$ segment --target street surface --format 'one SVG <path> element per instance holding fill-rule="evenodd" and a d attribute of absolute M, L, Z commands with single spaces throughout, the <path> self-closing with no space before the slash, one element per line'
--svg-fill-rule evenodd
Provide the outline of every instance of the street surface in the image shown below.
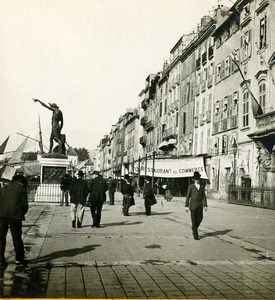
<path fill-rule="evenodd" d="M 223 201 L 208 200 L 208 211 L 204 213 L 204 219 L 199 231 L 200 241 L 193 240 L 191 228 L 190 214 L 184 211 L 184 197 L 174 197 L 170 203 L 158 197 L 158 203 L 152 207 L 152 216 L 145 216 L 143 198 L 135 197 L 136 205 L 130 208 L 130 217 L 122 216 L 122 195 L 116 192 L 115 205 L 104 204 L 102 215 L 101 228 L 91 228 L 92 221 L 89 208 L 85 210 L 83 228 L 72 228 L 69 207 L 53 205 L 31 205 L 23 228 L 23 234 L 28 265 L 24 267 L 16 267 L 14 261 L 13 245 L 9 234 L 6 252 L 8 266 L 1 276 L 0 283 L 0 297 L 59 298 L 178 298 L 201 299 L 275 299 L 275 211 L 229 204 Z"/>

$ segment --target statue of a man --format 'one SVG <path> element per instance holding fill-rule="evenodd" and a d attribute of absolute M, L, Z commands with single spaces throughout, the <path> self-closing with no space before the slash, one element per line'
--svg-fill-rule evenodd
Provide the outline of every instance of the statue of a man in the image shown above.
<path fill-rule="evenodd" d="M 62 131 L 63 125 L 63 115 L 61 111 L 56 103 L 49 103 L 49 105 L 46 104 L 40 100 L 36 99 L 32 99 L 35 101 L 33 102 L 38 102 L 43 106 L 52 111 L 52 129 L 50 138 L 50 142 L 49 153 L 51 153 L 53 149 L 53 143 L 54 139 L 58 144 L 60 149 L 64 149 L 64 142 L 62 142 L 61 129 Z M 65 154 L 63 150 L 59 150 L 62 151 L 62 154 Z"/>

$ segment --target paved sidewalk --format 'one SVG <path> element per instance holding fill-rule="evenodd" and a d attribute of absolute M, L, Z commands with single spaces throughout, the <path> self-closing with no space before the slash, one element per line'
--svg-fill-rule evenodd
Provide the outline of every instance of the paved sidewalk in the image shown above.
<path fill-rule="evenodd" d="M 152 216 L 148 217 L 144 215 L 143 199 L 136 197 L 136 205 L 130 208 L 131 217 L 126 217 L 121 214 L 121 195 L 116 193 L 116 204 L 112 206 L 105 204 L 103 208 L 102 221 L 102 229 L 91 228 L 91 219 L 89 208 L 86 208 L 83 227 L 79 229 L 71 228 L 69 208 L 51 205 L 31 205 L 23 230 L 24 241 L 28 263 L 27 267 L 16 267 L 14 263 L 13 245 L 9 237 L 6 256 L 9 264 L 0 280 L 0 297 L 59 298 L 178 298 L 201 299 L 275 299 L 275 233 L 274 211 L 233 205 L 220 201 L 209 200 L 209 210 L 205 215 L 200 231 L 201 240 L 196 241 L 192 238 L 190 226 L 190 215 L 184 212 L 184 198 L 175 198 L 170 203 L 158 198 L 158 204 L 152 207 Z"/>

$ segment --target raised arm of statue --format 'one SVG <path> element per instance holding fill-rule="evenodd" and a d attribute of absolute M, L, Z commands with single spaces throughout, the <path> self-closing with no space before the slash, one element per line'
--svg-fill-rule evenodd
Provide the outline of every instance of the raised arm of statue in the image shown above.
<path fill-rule="evenodd" d="M 38 102 L 43 106 L 52 111 L 55 110 L 50 106 L 48 105 L 41 101 L 42 100 L 32 98 L 34 102 Z"/>

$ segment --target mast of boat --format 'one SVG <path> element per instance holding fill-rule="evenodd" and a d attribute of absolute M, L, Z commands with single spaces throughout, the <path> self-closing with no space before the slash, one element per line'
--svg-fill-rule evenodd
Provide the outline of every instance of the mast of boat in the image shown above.
<path fill-rule="evenodd" d="M 43 146 L 42 135 L 41 126 L 40 119 L 40 115 L 38 116 L 39 120 L 39 139 L 40 137 L 39 145 L 41 153 L 41 156 L 44 152 Z"/>

